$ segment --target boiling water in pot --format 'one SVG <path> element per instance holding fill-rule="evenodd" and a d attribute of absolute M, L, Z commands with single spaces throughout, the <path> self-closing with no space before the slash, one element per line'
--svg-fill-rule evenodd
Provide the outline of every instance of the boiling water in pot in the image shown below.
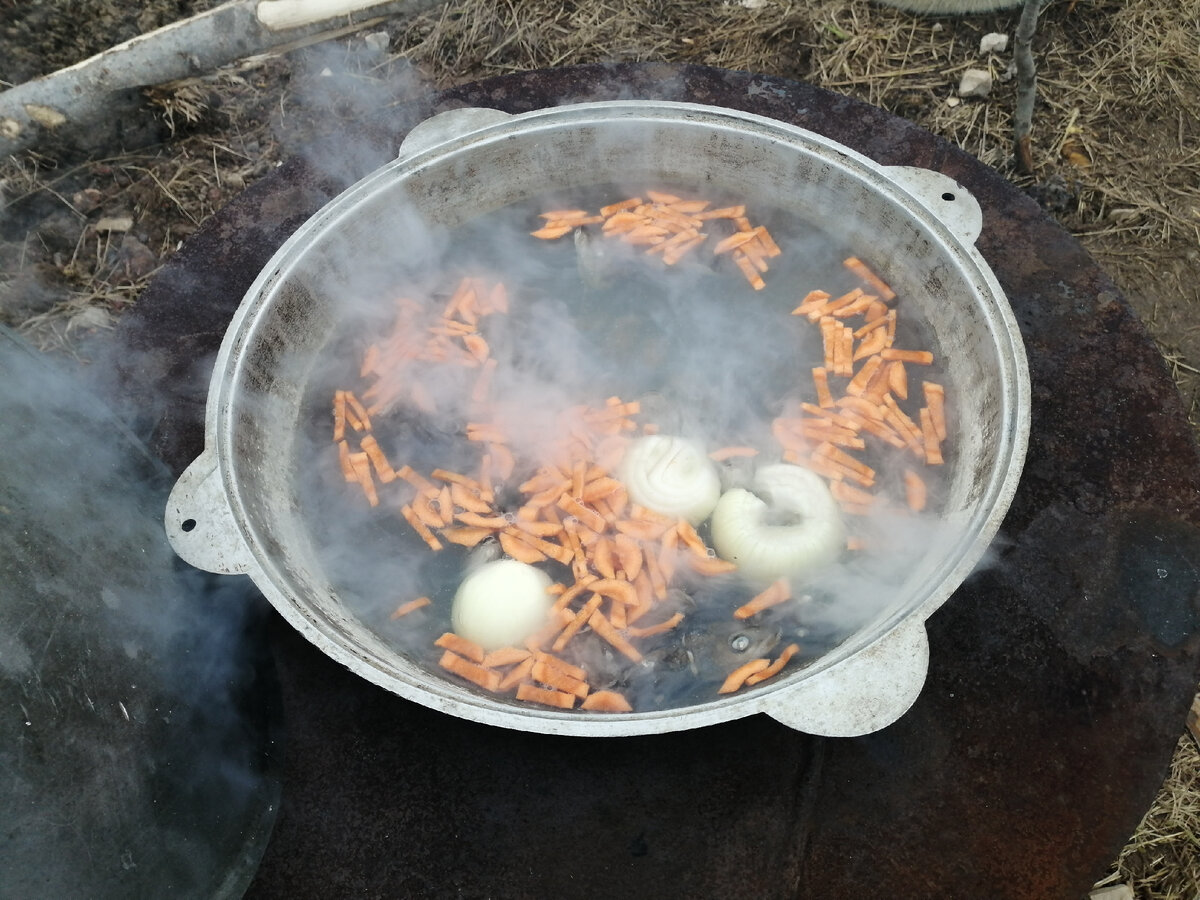
<path fill-rule="evenodd" d="M 331 585 L 346 605 L 383 639 L 442 678 L 440 635 L 452 630 L 452 599 L 466 575 L 505 554 L 494 535 L 467 547 L 442 539 L 436 552 L 399 510 L 419 492 L 420 478 L 439 489 L 444 509 L 450 485 L 431 472 L 478 473 L 486 441 L 467 440 L 466 424 L 496 424 L 515 465 L 510 475 L 492 479 L 488 518 L 505 515 L 512 524 L 529 494 L 519 489 L 554 456 L 546 449 L 563 438 L 563 412 L 585 406 L 603 413 L 608 397 L 638 404 L 622 437 L 649 432 L 679 436 L 707 451 L 753 447 L 757 456 L 734 454 L 714 465 L 723 487 L 751 487 L 754 470 L 782 458 L 776 421 L 802 416 L 800 403 L 818 404 L 812 369 L 826 361 L 821 327 L 792 312 L 810 290 L 825 290 L 834 298 L 865 285 L 841 261 L 870 249 L 842 246 L 816 225 L 778 209 L 749 209 L 745 214 L 767 229 L 781 249 L 755 291 L 736 265 L 702 246 L 668 267 L 659 256 L 605 234 L 598 222 L 581 226 L 552 241 L 531 237 L 546 209 L 596 209 L 632 194 L 610 185 L 512 206 L 476 218 L 441 241 L 444 252 L 415 274 L 409 259 L 389 277 L 386 263 L 367 282 L 345 284 L 344 314 L 322 355 L 320 376 L 309 381 L 296 460 L 296 495 Z M 711 700 L 731 672 L 752 659 L 776 660 L 790 646 L 786 672 L 817 659 L 871 619 L 935 533 L 939 467 L 921 464 L 908 452 L 867 434 L 855 456 L 876 472 L 871 489 L 884 500 L 870 511 L 843 502 L 848 547 L 819 572 L 790 580 L 788 600 L 739 619 L 734 612 L 773 581 L 732 572 L 703 574 L 681 569 L 643 617 L 619 631 L 627 636 L 677 618 L 675 626 L 634 639 L 636 660 L 586 622 L 557 655 L 586 674 L 588 690 L 618 692 L 635 711 L 675 708 Z M 370 507 L 359 484 L 347 484 L 332 437 L 331 399 L 337 389 L 351 390 L 371 405 L 362 368 L 369 347 L 395 328 L 433 328 L 464 276 L 480 278 L 479 293 L 503 283 L 508 309 L 479 316 L 470 331 L 485 339 L 473 362 L 464 343 L 462 359 L 409 361 L 371 415 L 369 430 L 393 468 L 409 467 L 415 478 L 373 484 L 379 505 Z M 936 345 L 900 297 L 889 305 L 898 311 L 894 347 L 933 350 L 934 366 L 908 365 L 909 411 L 915 419 L 923 380 L 942 381 Z M 931 499 L 920 515 L 905 508 L 904 469 L 918 469 Z M 571 564 L 548 559 L 534 564 L 565 590 L 578 580 Z M 710 221 L 714 241 L 737 230 L 731 222 Z M 696 538 L 712 547 L 711 522 L 706 517 L 696 526 Z M 736 204 L 737 198 L 707 196 L 713 209 Z M 397 617 L 395 613 L 420 597 L 429 603 Z M 834 376 L 829 379 L 838 394 L 851 380 Z M 839 320 L 839 327 L 862 327 L 862 317 Z M 680 185 L 673 193 L 689 200 L 697 193 Z M 488 367 L 486 401 L 479 385 Z M 458 342 L 465 332 L 440 336 Z M 577 520 L 560 509 L 559 520 Z"/>

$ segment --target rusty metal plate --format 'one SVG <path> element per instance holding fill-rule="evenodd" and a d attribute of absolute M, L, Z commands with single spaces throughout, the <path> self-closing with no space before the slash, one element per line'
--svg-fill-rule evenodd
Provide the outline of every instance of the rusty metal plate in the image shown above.
<path fill-rule="evenodd" d="M 880 733 L 853 739 L 807 738 L 760 717 L 691 733 L 605 740 L 551 738 L 474 725 L 405 702 L 345 672 L 280 622 L 273 638 L 290 730 L 282 813 L 249 897 L 812 897 L 1078 897 L 1104 873 L 1145 812 L 1165 774 L 1200 672 L 1200 463 L 1181 402 L 1156 349 L 1117 290 L 1075 240 L 994 170 L 905 120 L 846 97 L 783 79 L 706 68 L 632 64 L 534 71 L 466 85 L 362 123 L 363 148 L 349 167 L 320 145 L 258 183 L 199 230 L 163 270 L 121 327 L 131 351 L 128 383 L 166 383 L 171 394 L 157 415 L 154 446 L 177 472 L 200 451 L 210 357 L 245 289 L 281 242 L 328 198 L 389 158 L 410 126 L 434 112 L 469 104 L 519 112 L 565 102 L 633 97 L 704 102 L 774 117 L 829 136 L 882 163 L 929 167 L 958 180 L 979 200 L 985 218 L 978 245 L 1013 304 L 1028 352 L 1033 390 L 1033 425 L 1025 474 L 990 561 L 929 621 L 932 666 L 925 690 L 908 715 Z"/>

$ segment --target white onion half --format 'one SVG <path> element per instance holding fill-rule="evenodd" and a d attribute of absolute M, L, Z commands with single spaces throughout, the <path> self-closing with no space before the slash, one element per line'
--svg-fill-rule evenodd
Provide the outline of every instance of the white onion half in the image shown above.
<path fill-rule="evenodd" d="M 751 490 L 735 488 L 723 493 L 713 512 L 710 526 L 713 547 L 721 557 L 737 564 L 740 572 L 752 578 L 767 579 L 808 575 L 834 561 L 845 547 L 846 535 L 839 508 L 822 478 L 808 469 L 784 463 L 762 467 L 755 475 Z M 776 518 L 784 520 L 780 525 L 770 521 Z"/>
<path fill-rule="evenodd" d="M 632 501 L 662 515 L 684 518 L 695 525 L 706 519 L 715 507 L 720 496 L 720 480 L 717 468 L 698 444 L 680 437 L 663 435 L 646 435 L 633 441 L 626 451 L 618 470 L 618 476 L 625 485 Z"/>
<path fill-rule="evenodd" d="M 551 582 L 547 574 L 528 564 L 511 559 L 502 559 L 484 564 L 467 575 L 458 588 L 452 604 L 451 619 L 454 632 L 488 650 L 506 646 L 518 645 L 545 625 L 554 598 L 546 591 Z"/>

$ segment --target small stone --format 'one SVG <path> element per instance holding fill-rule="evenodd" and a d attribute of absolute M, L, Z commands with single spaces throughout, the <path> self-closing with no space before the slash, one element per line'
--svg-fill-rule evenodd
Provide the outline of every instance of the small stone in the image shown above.
<path fill-rule="evenodd" d="M 133 227 L 133 219 L 129 216 L 111 216 L 109 217 L 103 217 L 96 221 L 93 227 L 97 232 L 127 232 Z"/>
<path fill-rule="evenodd" d="M 944 30 L 944 25 L 940 22 L 935 22 L 931 27 L 931 32 L 935 33 L 939 33 Z"/>
<path fill-rule="evenodd" d="M 958 96 L 963 97 L 986 97 L 990 92 L 993 82 L 991 74 L 987 70 L 973 69 L 968 69 L 962 75 L 958 89 Z"/>
<path fill-rule="evenodd" d="M 371 32 L 363 37 L 364 43 L 370 51 L 377 54 L 381 54 L 387 51 L 390 43 L 390 34 L 386 31 Z"/>
<path fill-rule="evenodd" d="M 1132 221 L 1138 218 L 1140 211 L 1134 208 L 1115 208 L 1109 211 L 1108 216 L 1109 220 L 1117 224 L 1124 224 Z"/>
<path fill-rule="evenodd" d="M 1134 900 L 1135 896 L 1133 888 L 1126 884 L 1121 884 L 1093 890 L 1089 895 L 1089 900 Z"/>
<path fill-rule="evenodd" d="M 952 96 L 947 98 L 945 102 L 948 107 L 952 108 L 956 107 L 962 103 L 961 99 L 957 97 Z"/>
<path fill-rule="evenodd" d="M 989 33 L 981 37 L 980 44 L 980 54 L 999 53 L 1003 53 L 1007 48 L 1009 38 L 1007 34 L 1001 33 Z"/>

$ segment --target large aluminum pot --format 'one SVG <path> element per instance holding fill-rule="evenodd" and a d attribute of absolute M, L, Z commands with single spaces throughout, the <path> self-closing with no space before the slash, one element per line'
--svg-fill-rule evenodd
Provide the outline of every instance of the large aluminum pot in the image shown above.
<path fill-rule="evenodd" d="M 900 717 L 921 691 L 929 662 L 925 622 L 983 558 L 1017 486 L 1029 428 L 1029 384 L 1024 352 L 1013 315 L 992 272 L 973 246 L 983 224 L 979 206 L 960 185 L 934 171 L 881 166 L 821 136 L 773 120 L 735 111 L 683 103 L 618 101 L 565 106 L 512 116 L 493 110 L 460 110 L 435 117 L 412 131 L 397 160 L 368 176 L 326 205 L 281 248 L 250 288 L 229 327 L 213 371 L 207 408 L 205 449 L 178 481 L 166 512 L 166 530 L 177 553 L 206 571 L 248 574 L 283 616 L 322 650 L 361 676 L 406 698 L 471 720 L 529 731 L 576 735 L 630 735 L 687 729 L 762 712 L 805 733 L 852 736 L 878 729 Z M 941 527 L 867 622 L 823 657 L 747 693 L 701 698 L 668 710 L 619 714 L 557 711 L 497 698 L 445 677 L 396 647 L 347 603 L 329 573 L 298 487 L 298 434 L 308 413 L 305 396 L 341 315 L 335 283 L 352 280 L 356 270 L 429 252 L 429 247 L 395 244 L 395 231 L 415 217 L 432 228 L 455 228 L 485 213 L 534 197 L 613 182 L 716 186 L 748 203 L 781 207 L 857 250 L 889 280 L 926 327 L 953 391 L 954 414 L 942 496 Z"/>

